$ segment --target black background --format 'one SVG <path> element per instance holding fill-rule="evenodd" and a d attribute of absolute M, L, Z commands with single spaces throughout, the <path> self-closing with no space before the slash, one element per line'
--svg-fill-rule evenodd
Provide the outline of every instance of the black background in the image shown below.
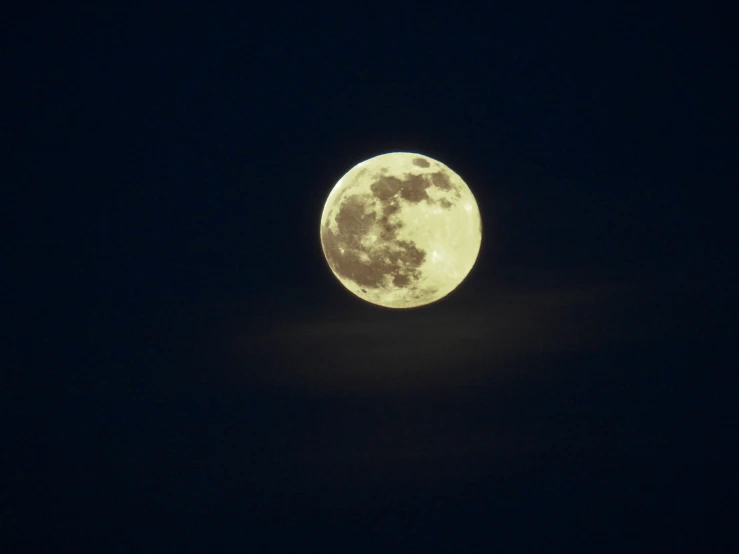
<path fill-rule="evenodd" d="M 8 315 L 0 401 L 10 431 L 3 443 L 3 531 L 9 552 L 264 552 L 291 551 L 732 552 L 736 547 L 736 361 L 731 354 L 731 189 L 736 185 L 736 45 L 728 11 L 709 3 L 586 2 L 493 4 L 353 5 L 152 2 L 27 4 L 7 13 L 3 25 L 5 180 L 4 300 Z M 454 293 L 427 308 L 396 312 L 366 304 L 343 289 L 323 260 L 318 235 L 319 212 L 335 181 L 358 161 L 393 150 L 420 152 L 445 162 L 465 179 L 476 196 L 483 216 L 483 245 L 476 267 Z"/>

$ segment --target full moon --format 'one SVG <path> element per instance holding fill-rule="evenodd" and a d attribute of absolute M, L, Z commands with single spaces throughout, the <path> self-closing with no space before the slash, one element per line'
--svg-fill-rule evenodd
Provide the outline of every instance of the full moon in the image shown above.
<path fill-rule="evenodd" d="M 367 302 L 390 308 L 414 308 L 432 303 L 448 295 L 465 279 L 475 263 L 481 244 L 481 221 L 479 209 L 471 190 L 457 174 L 441 162 L 420 154 L 401 152 L 393 152 L 368 159 L 351 168 L 335 185 L 326 202 L 321 216 L 320 235 L 324 255 L 333 273 L 348 290 Z"/>

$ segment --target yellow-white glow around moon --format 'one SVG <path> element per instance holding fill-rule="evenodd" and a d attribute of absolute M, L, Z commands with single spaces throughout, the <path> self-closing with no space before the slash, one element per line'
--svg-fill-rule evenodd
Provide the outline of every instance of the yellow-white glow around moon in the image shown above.
<path fill-rule="evenodd" d="M 446 296 L 460 284 L 471 270 L 479 253 L 481 241 L 481 221 L 478 206 L 470 189 L 459 176 L 444 164 L 421 154 L 396 152 L 373 157 L 353 167 L 338 181 L 327 199 L 321 218 L 321 241 L 325 257 L 333 273 L 348 290 L 368 302 L 390 308 L 411 308 L 428 304 Z"/>

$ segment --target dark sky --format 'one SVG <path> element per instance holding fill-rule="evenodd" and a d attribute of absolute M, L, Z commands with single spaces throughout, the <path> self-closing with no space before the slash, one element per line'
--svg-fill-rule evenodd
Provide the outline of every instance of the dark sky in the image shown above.
<path fill-rule="evenodd" d="M 459 4 L 382 5 L 154 2 L 21 3 L 3 17 L 3 133 L 6 154 L 3 209 L 6 328 L 0 406 L 9 428 L 2 445 L 2 552 L 628 552 L 729 553 L 739 546 L 735 531 L 739 507 L 734 447 L 738 430 L 736 358 L 731 353 L 730 253 L 736 251 L 731 193 L 737 182 L 737 46 L 729 12 L 713 2 L 521 2 L 486 8 Z M 476 267 L 457 290 L 431 307 L 405 311 L 384 310 L 353 297 L 332 275 L 322 255 L 317 228 L 323 204 L 335 182 L 358 161 L 393 150 L 419 152 L 443 161 L 463 177 L 476 196 L 483 216 L 483 245 Z"/>

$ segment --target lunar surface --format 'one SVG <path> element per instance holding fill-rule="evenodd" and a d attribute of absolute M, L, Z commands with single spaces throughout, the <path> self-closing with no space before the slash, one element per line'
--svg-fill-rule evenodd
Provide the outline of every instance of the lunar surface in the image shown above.
<path fill-rule="evenodd" d="M 462 282 L 471 270 L 479 253 L 481 241 L 481 218 L 474 196 L 463 180 L 444 164 L 421 154 L 396 152 L 382 155 L 363 161 L 348 171 L 333 188 L 325 204 L 321 220 L 320 235 L 324 255 L 333 273 L 348 290 L 368 302 L 390 308 L 413 308 L 434 302 L 446 296 Z"/>

